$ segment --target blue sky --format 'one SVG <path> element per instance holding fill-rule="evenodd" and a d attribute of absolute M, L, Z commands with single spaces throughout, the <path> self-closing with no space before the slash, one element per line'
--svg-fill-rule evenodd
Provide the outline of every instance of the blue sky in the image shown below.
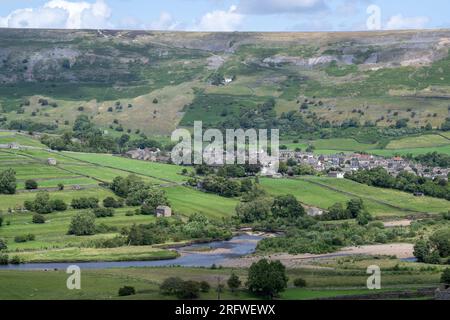
<path fill-rule="evenodd" d="M 377 5 L 380 11 L 378 28 L 391 29 L 450 28 L 450 0 L 432 0 L 428 1 L 388 0 L 162 0 L 158 1 L 134 0 L 0 0 L 0 27 L 59 28 L 89 28 L 134 29 L 213 31 L 335 31 L 368 30 L 367 23 L 369 16 L 366 9 L 371 5 Z"/>

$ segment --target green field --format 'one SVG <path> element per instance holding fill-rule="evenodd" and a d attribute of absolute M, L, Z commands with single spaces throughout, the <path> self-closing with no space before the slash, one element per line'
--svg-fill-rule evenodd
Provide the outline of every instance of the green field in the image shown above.
<path fill-rule="evenodd" d="M 387 146 L 386 149 L 395 150 L 400 149 L 423 148 L 438 147 L 445 146 L 450 147 L 450 140 L 439 135 L 423 135 L 416 137 L 409 137 L 391 141 Z"/>
<path fill-rule="evenodd" d="M 210 292 L 201 294 L 200 299 L 216 299 L 217 278 L 221 278 L 224 284 L 233 270 L 245 284 L 248 272 L 244 269 L 218 269 L 214 270 L 201 268 L 126 268 L 124 269 L 82 270 L 82 290 L 66 290 L 67 275 L 64 270 L 56 271 L 12 271 L 0 270 L 0 280 L 2 287 L 0 294 L 0 299 L 96 299 L 119 299 L 117 292 L 120 287 L 127 285 L 135 287 L 138 294 L 123 299 L 149 300 L 158 299 L 173 299 L 174 297 L 164 296 L 159 293 L 159 286 L 164 279 L 182 274 L 183 280 L 206 281 L 212 286 Z M 406 271 L 384 271 L 383 276 L 383 287 L 381 291 L 369 291 L 366 287 L 367 276 L 365 272 L 366 267 L 355 267 L 351 263 L 340 263 L 336 270 L 288 269 L 289 285 L 288 289 L 281 293 L 280 299 L 293 300 L 305 300 L 338 296 L 355 295 L 407 290 L 412 291 L 425 287 L 432 287 L 437 286 L 440 274 L 439 270 L 427 271 L 421 271 L 412 264 L 400 263 L 401 267 L 407 267 Z M 257 298 L 242 289 L 234 294 L 226 287 L 221 294 L 222 299 L 239 299 L 244 300 Z M 307 283 L 307 288 L 293 288 L 292 280 L 299 277 L 305 279 Z M 362 264 L 367 265 L 371 263 L 388 264 L 392 267 L 396 260 L 363 260 Z"/>
<path fill-rule="evenodd" d="M 367 208 L 371 213 L 377 216 L 400 216 L 409 215 L 417 213 L 436 213 L 445 212 L 450 207 L 450 203 L 444 200 L 426 197 L 422 198 L 417 198 L 410 194 L 388 189 L 382 189 L 359 184 L 348 180 L 342 180 L 327 178 L 307 177 L 309 178 L 289 179 L 262 179 L 261 183 L 268 192 L 273 195 L 292 194 L 298 198 L 304 204 L 321 208 L 326 209 L 337 203 L 344 203 L 353 198 L 360 198 L 364 200 Z"/>
<path fill-rule="evenodd" d="M 179 166 L 135 160 L 104 154 L 69 153 L 68 151 L 63 154 L 71 158 L 94 164 L 100 165 L 104 167 L 123 170 L 127 172 L 134 173 L 162 180 L 168 182 L 182 182 L 186 180 L 186 177 L 182 176 L 181 173 L 183 167 Z"/>

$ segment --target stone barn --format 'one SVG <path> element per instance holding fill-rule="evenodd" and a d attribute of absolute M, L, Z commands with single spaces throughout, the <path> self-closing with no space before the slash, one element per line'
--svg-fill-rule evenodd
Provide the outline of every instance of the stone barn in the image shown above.
<path fill-rule="evenodd" d="M 156 217 L 171 217 L 172 215 L 172 209 L 170 207 L 166 206 L 158 206 L 156 209 Z"/>

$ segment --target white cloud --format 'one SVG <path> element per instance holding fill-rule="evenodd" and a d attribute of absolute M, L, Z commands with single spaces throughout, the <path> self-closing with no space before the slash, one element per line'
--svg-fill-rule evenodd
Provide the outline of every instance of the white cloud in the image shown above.
<path fill-rule="evenodd" d="M 93 3 L 87 2 L 74 2 L 63 0 L 51 0 L 39 8 L 27 8 L 14 11 L 5 17 L 0 17 L 0 26 L 6 27 L 27 28 L 66 28 L 70 29 L 93 28 L 108 28 L 113 26 L 109 21 L 111 14 L 111 10 L 104 0 L 97 0 Z"/>
<path fill-rule="evenodd" d="M 239 5 L 239 12 L 247 14 L 269 14 L 292 13 L 308 13 L 321 11 L 326 9 L 327 7 L 324 0 L 240 0 Z"/>
<path fill-rule="evenodd" d="M 174 20 L 170 13 L 165 12 L 161 12 L 159 19 L 157 21 L 153 21 L 150 25 L 150 29 L 155 30 L 172 30 L 179 29 L 180 25 L 180 23 Z"/>
<path fill-rule="evenodd" d="M 425 27 L 430 20 L 428 17 L 405 17 L 401 14 L 397 14 L 399 15 L 392 16 L 388 21 L 386 25 L 385 29 L 390 30 L 413 29 L 421 29 L 425 28 Z"/>
<path fill-rule="evenodd" d="M 238 30 L 241 25 L 243 21 L 245 16 L 239 13 L 236 6 L 231 6 L 228 11 L 218 10 L 210 12 L 204 15 L 196 25 L 193 30 L 204 31 L 234 31 Z"/>

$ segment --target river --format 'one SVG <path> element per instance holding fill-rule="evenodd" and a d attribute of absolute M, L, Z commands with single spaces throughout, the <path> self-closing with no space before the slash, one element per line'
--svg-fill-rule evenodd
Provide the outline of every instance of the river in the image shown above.
<path fill-rule="evenodd" d="M 230 241 L 218 241 L 207 243 L 189 245 L 175 249 L 180 253 L 180 257 L 168 260 L 148 261 L 132 261 L 110 262 L 95 262 L 73 263 L 35 263 L 15 265 L 0 266 L 0 270 L 42 270 L 67 269 L 67 266 L 76 265 L 83 269 L 97 269 L 118 268 L 141 267 L 167 267 L 172 266 L 195 267 L 210 267 L 214 264 L 218 266 L 225 261 L 248 255 L 254 253 L 258 242 L 264 238 L 262 236 L 250 235 L 245 234 L 233 237 Z"/>

